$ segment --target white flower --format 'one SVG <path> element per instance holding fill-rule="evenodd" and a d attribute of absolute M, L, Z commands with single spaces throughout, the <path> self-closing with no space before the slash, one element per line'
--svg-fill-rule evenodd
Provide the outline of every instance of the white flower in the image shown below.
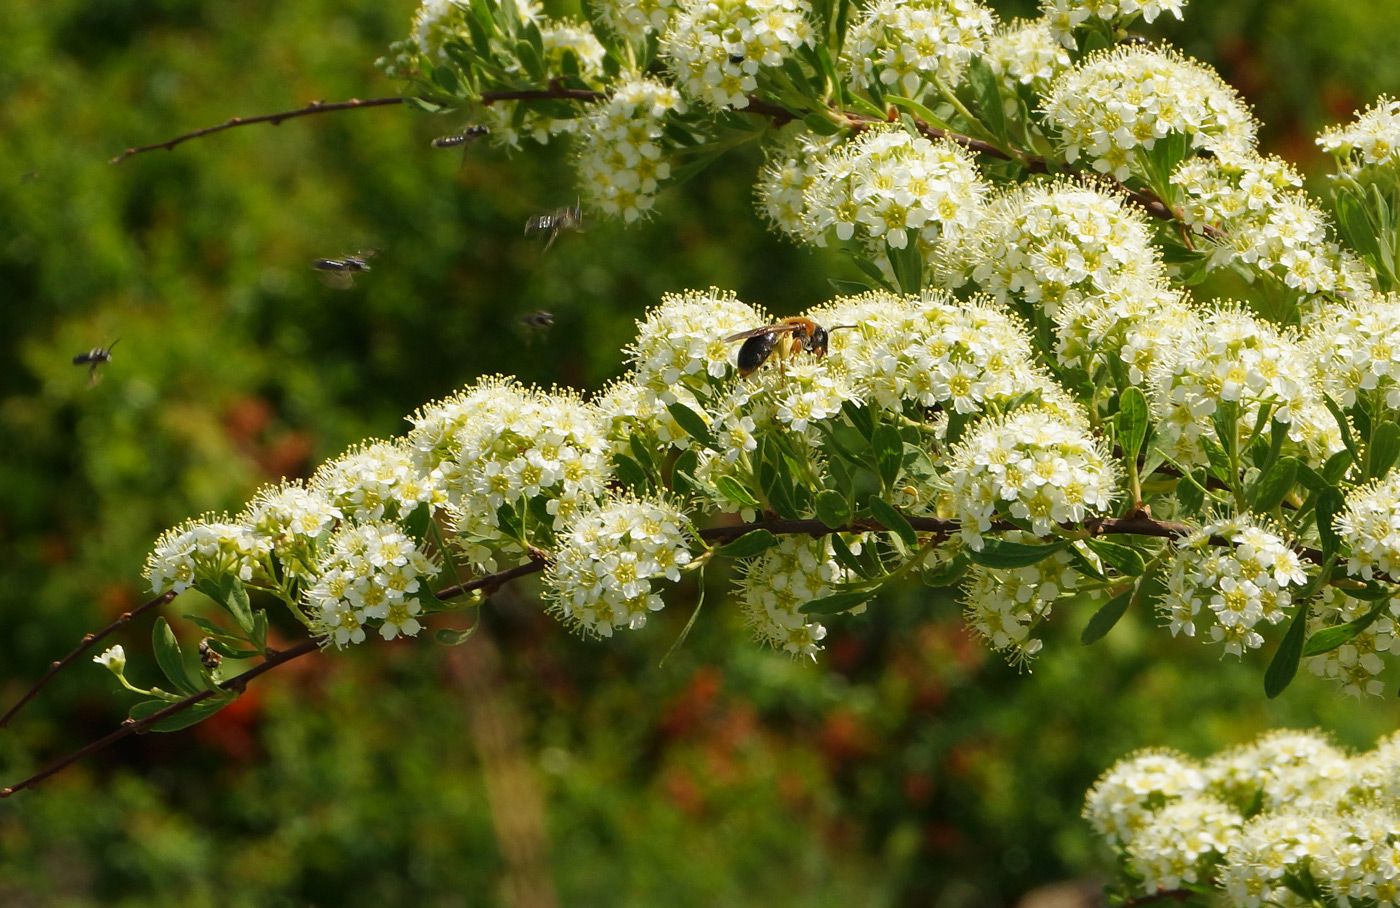
<path fill-rule="evenodd" d="M 160 536 L 147 560 L 145 575 L 156 593 L 172 592 L 178 594 L 202 580 L 217 580 L 227 576 L 235 576 L 245 582 L 263 576 L 266 558 L 271 552 L 271 541 L 259 537 L 247 526 L 229 521 L 226 515 L 215 521 L 207 515 L 166 531 Z"/>
<path fill-rule="evenodd" d="M 338 647 L 365 640 L 365 625 L 376 621 L 386 641 L 400 634 L 413 636 L 421 629 L 414 615 L 421 613 L 423 597 L 432 595 L 426 584 L 442 570 L 436 558 L 431 558 L 396 524 L 385 521 L 342 524 L 331 538 L 328 547 L 316 567 L 316 581 L 305 591 L 304 604 L 313 632 Z"/>
<path fill-rule="evenodd" d="M 675 582 L 680 579 L 680 570 L 691 561 L 690 548 L 693 533 L 689 520 L 674 506 L 662 500 L 617 497 L 593 509 L 583 511 L 559 534 L 559 547 L 545 573 L 545 597 L 550 603 L 549 610 L 568 626 L 586 635 L 611 636 L 616 628 L 639 629 L 645 625 L 648 613 L 662 609 L 664 603 L 651 581 L 662 578 Z"/>
<path fill-rule="evenodd" d="M 1059 128 L 1061 147 L 1070 165 L 1085 157 L 1094 170 L 1125 180 L 1134 173 L 1145 174 L 1137 152 L 1151 150 L 1156 141 L 1174 133 L 1189 137 L 1192 147 L 1205 147 L 1213 150 L 1248 149 L 1254 145 L 1257 124 L 1237 93 L 1209 67 L 1170 51 L 1134 46 L 1123 46 L 1090 54 L 1078 66 L 1056 77 L 1045 100 L 1045 115 Z"/>
<path fill-rule="evenodd" d="M 1062 550 L 1032 565 L 1015 569 L 992 569 L 974 565 L 962 585 L 962 600 L 965 620 L 969 628 L 996 650 L 1008 654 L 1012 661 L 1025 664 L 1042 649 L 1042 640 L 1031 635 L 1049 616 L 1054 602 L 1064 594 L 1074 594 L 1080 573 L 1070 552 Z M 1003 539 L 1025 545 L 1039 544 L 1039 540 L 1027 534 L 1013 531 L 1003 535 Z M 1097 563 L 1098 557 L 1082 543 L 1075 543 L 1080 554 Z"/>
<path fill-rule="evenodd" d="M 716 110 L 732 107 L 741 109 L 749 105 L 748 95 L 757 89 L 761 69 L 781 67 L 784 60 L 793 56 L 799 46 L 815 46 L 814 32 L 808 18 L 811 6 L 804 0 L 683 0 L 679 13 L 673 17 L 660 42 L 661 53 L 682 92 Z"/>
<path fill-rule="evenodd" d="M 646 403 L 710 402 L 719 394 L 720 380 L 732 374 L 736 368 L 739 343 L 725 343 L 726 337 L 767 324 L 769 320 L 763 312 L 740 301 L 731 293 L 712 288 L 708 292 L 688 291 L 683 294 L 665 294 L 660 305 L 647 311 L 646 318 L 638 322 L 638 336 L 625 352 L 634 369 L 633 380 L 648 396 Z M 677 443 L 684 444 L 684 439 L 674 439 Z"/>
<path fill-rule="evenodd" d="M 592 89 L 602 89 L 606 81 L 603 64 L 607 52 L 588 26 L 569 20 L 553 20 L 527 15 L 536 20 L 544 52 L 543 62 L 546 73 L 556 77 L 564 75 L 564 55 L 571 52 L 578 62 L 578 77 Z M 579 117 L 555 118 L 528 104 L 511 100 L 482 106 L 477 114 L 482 123 L 488 127 L 491 141 L 501 146 L 518 147 L 522 138 L 528 138 L 545 145 L 553 135 L 579 133 L 583 120 Z M 507 71 L 521 78 L 526 78 L 518 63 L 512 63 Z M 515 53 L 514 47 L 505 48 L 507 58 Z M 528 4 L 516 3 L 517 8 L 524 6 L 529 14 Z M 465 40 L 471 42 L 469 34 Z"/>
<path fill-rule="evenodd" d="M 918 99 L 940 82 L 949 89 L 956 87 L 970 59 L 983 52 L 995 20 L 991 11 L 974 0 L 878 0 L 867 7 L 847 35 L 842 56 L 857 88 L 877 87 L 881 91 Z"/>
<path fill-rule="evenodd" d="M 1263 645 L 1263 637 L 1254 629 L 1262 620 L 1274 625 L 1283 620 L 1292 601 L 1291 590 L 1305 585 L 1308 579 L 1298 556 L 1267 521 L 1250 517 L 1232 517 L 1210 523 L 1177 542 L 1168 577 L 1167 591 L 1158 608 L 1168 619 L 1172 634 L 1195 635 L 1195 619 L 1205 606 L 1212 614 L 1210 641 L 1225 643 L 1225 652 L 1237 656 Z M 1232 543 L 1227 546 L 1213 545 L 1214 538 L 1222 538 Z"/>
<path fill-rule="evenodd" d="M 1155 811 L 1148 826 L 1136 834 L 1126 850 L 1135 872 L 1143 878 L 1143 890 L 1150 893 L 1160 889 L 1177 889 L 1183 885 L 1205 882 L 1213 877 L 1215 867 L 1238 835 L 1243 821 L 1237 810 L 1210 797 L 1192 797 L 1168 804 Z"/>
<path fill-rule="evenodd" d="M 1043 0 L 1041 7 L 1045 20 L 1055 36 L 1067 47 L 1074 49 L 1075 43 L 1072 31 L 1092 18 L 1119 28 L 1133 21 L 1139 14 L 1150 24 L 1163 11 L 1170 12 L 1180 21 L 1187 0 Z"/>
<path fill-rule="evenodd" d="M 804 604 L 836 592 L 837 585 L 852 580 L 849 572 L 835 559 L 829 538 L 784 536 L 776 544 L 743 565 L 743 574 L 737 583 L 746 622 L 759 640 L 795 657 L 808 656 L 814 659 L 827 628 L 798 611 Z M 857 542 L 852 551 L 860 551 Z"/>
<path fill-rule="evenodd" d="M 679 4 L 676 0 L 599 0 L 593 4 L 594 11 L 605 26 L 621 37 L 634 43 L 641 43 L 650 35 L 664 31 L 678 10 Z"/>
<path fill-rule="evenodd" d="M 1316 141 L 1319 146 L 1337 157 L 1342 170 L 1356 176 L 1367 166 L 1381 166 L 1394 167 L 1400 163 L 1400 100 L 1382 96 L 1347 126 L 1336 126 L 1325 129 Z"/>
<path fill-rule="evenodd" d="M 986 58 L 991 69 L 1000 78 L 1006 116 L 1015 116 L 1017 111 L 1018 86 L 1028 86 L 1036 95 L 1043 95 L 1048 89 L 1051 80 L 1072 65 L 1070 55 L 1052 33 L 1047 18 L 1035 20 L 1015 20 L 999 25 L 987 41 Z"/>
<path fill-rule="evenodd" d="M 1337 647 L 1327 652 L 1303 659 L 1305 666 L 1315 675 L 1332 679 L 1341 684 L 1343 693 L 1355 697 L 1384 695 L 1386 686 L 1379 677 L 1385 667 L 1384 656 L 1400 654 L 1400 635 L 1395 628 L 1400 615 L 1400 599 L 1391 599 L 1380 615 L 1365 628 Z M 1348 598 L 1343 591 L 1334 587 L 1324 587 L 1309 616 L 1308 629 L 1309 637 L 1321 630 L 1364 618 L 1375 603 Z"/>
<path fill-rule="evenodd" d="M 1350 408 L 1360 398 L 1379 408 L 1400 409 L 1400 294 L 1391 293 L 1386 295 L 1368 294 L 1350 305 L 1331 307 L 1328 313 L 1308 326 L 1304 342 L 1308 351 L 1307 360 L 1316 365 L 1316 381 L 1344 407 Z"/>
<path fill-rule="evenodd" d="M 670 176 L 670 165 L 664 158 L 663 133 L 664 118 L 670 112 L 684 113 L 685 106 L 676 90 L 654 80 L 635 77 L 613 86 L 606 100 L 591 105 L 582 119 L 583 125 L 576 138 L 574 163 L 582 193 L 595 208 L 610 216 L 617 216 L 630 223 L 649 212 L 662 182 Z"/>
<path fill-rule="evenodd" d="M 119 676 L 123 674 L 126 663 L 126 655 L 122 646 L 118 644 L 111 647 L 101 654 L 93 658 L 94 662 L 103 666 L 114 674 Z"/>
<path fill-rule="evenodd" d="M 1180 752 L 1165 750 L 1146 750 L 1119 761 L 1099 779 L 1087 794 L 1083 814 L 1097 832 L 1112 843 L 1127 846 L 1150 822 L 1152 812 L 1159 807 L 1186 798 L 1196 799 L 1206 788 L 1206 779 L 1198 763 Z"/>
<path fill-rule="evenodd" d="M 1348 563 L 1348 572 L 1369 581 L 1375 571 L 1391 574 L 1400 567 L 1400 471 L 1392 471 L 1382 478 L 1349 491 L 1346 508 L 1336 519 L 1334 527 L 1351 554 Z"/>
<path fill-rule="evenodd" d="M 353 447 L 339 457 L 322 465 L 310 480 L 310 493 L 320 501 L 278 502 L 279 508 L 295 507 L 314 510 L 322 530 L 328 522 L 327 507 L 346 517 L 362 520 L 397 519 L 405 517 L 421 504 L 426 504 L 434 512 L 444 501 L 440 478 L 425 471 L 425 463 L 401 440 L 390 442 L 377 442 Z M 266 517 L 265 508 L 256 507 L 249 518 L 255 522 Z"/>
<path fill-rule="evenodd" d="M 825 236 L 813 228 L 813 219 L 807 208 L 806 195 L 819 179 L 823 159 L 841 142 L 838 136 L 822 137 L 803 129 L 800 123 L 779 132 L 780 140 L 767 150 L 767 162 L 760 172 L 755 189 L 758 212 L 769 220 L 780 232 L 801 243 L 825 245 Z"/>

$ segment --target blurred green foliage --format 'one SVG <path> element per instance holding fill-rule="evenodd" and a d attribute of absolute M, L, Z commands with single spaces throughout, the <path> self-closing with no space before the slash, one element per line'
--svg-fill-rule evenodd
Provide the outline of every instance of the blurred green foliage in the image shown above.
<path fill-rule="evenodd" d="M 957 604 L 914 587 L 834 625 L 820 665 L 757 650 L 721 600 L 726 578 L 711 570 L 711 603 L 679 654 L 656 667 L 694 607 L 689 587 L 643 632 L 606 642 L 576 640 L 541 613 L 528 583 L 492 599 L 482 636 L 448 651 L 424 639 L 305 658 L 259 680 L 238 704 L 188 732 L 130 738 L 0 805 L 0 903 L 7 905 L 1005 905 L 1049 881 L 1093 875 L 1105 866 L 1077 814 L 1085 788 L 1126 751 L 1164 743 L 1204 754 L 1280 724 L 1328 727 L 1345 743 L 1365 748 L 1400 719 L 1394 699 L 1357 704 L 1304 677 L 1275 702 L 1262 699 L 1263 659 L 1224 663 L 1198 641 L 1171 641 L 1148 615 L 1132 615 L 1094 648 L 1076 642 L 1088 614 L 1060 613 L 1033 674 L 1018 675 L 964 636 Z M 7 706 L 82 636 L 145 599 L 138 570 L 159 531 L 204 510 L 236 510 L 260 483 L 302 474 L 364 436 L 398 433 L 403 414 L 488 372 L 596 390 L 616 372 L 634 320 L 665 291 L 716 285 L 785 315 L 825 299 L 842 262 L 782 244 L 763 230 L 751 207 L 752 149 L 663 198 L 657 219 L 632 229 L 594 222 L 545 251 L 520 231 L 525 219 L 574 198 L 562 149 L 435 151 L 427 142 L 461 125 L 392 106 L 238 129 L 108 166 L 114 153 L 238 116 L 393 92 L 369 63 L 408 29 L 411 0 L 210 4 L 188 0 L 61 0 L 0 5 L 0 276 L 5 330 L 0 333 L 0 615 L 0 705 Z M 1386 2 L 1240 2 L 1190 6 L 1186 23 L 1151 29 L 1216 65 L 1256 103 L 1275 151 L 1308 155 L 1311 132 L 1400 83 L 1390 48 L 1399 14 Z M 129 700 L 84 656 L 0 735 L 0 784 L 11 784 L 117 725 Z M 356 288 L 342 293 L 317 284 L 308 262 L 366 246 L 382 249 Z M 147 620 L 119 632 L 138 682 L 154 680 Z M 70 357 L 122 338 L 95 389 Z M 538 309 L 556 314 L 551 332 L 528 333 L 519 318 Z M 177 621 L 200 604 L 190 593 L 164 612 Z"/>

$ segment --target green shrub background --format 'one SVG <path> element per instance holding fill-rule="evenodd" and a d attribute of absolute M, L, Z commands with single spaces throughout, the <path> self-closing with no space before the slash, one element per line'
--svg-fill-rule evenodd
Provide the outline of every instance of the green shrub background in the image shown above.
<path fill-rule="evenodd" d="M 577 640 L 542 613 L 530 582 L 501 592 L 484 611 L 484 631 L 466 646 L 446 650 L 424 638 L 307 657 L 257 681 L 238 704 L 190 731 L 133 737 L 0 804 L 0 904 L 17 906 L 542 905 L 1010 905 L 1039 885 L 1103 874 L 1109 867 L 1078 816 L 1084 790 L 1113 761 L 1139 746 L 1173 745 L 1201 755 L 1279 725 L 1322 726 L 1357 748 L 1400 725 L 1393 675 L 1386 699 L 1355 703 L 1305 675 L 1275 702 L 1262 697 L 1264 659 L 1226 660 L 1198 641 L 1173 641 L 1148 615 L 1132 615 L 1095 647 L 1077 644 L 1087 614 L 1059 608 L 1034 673 L 1019 674 L 964 635 L 957 603 L 914 586 L 832 625 L 826 654 L 814 665 L 757 649 L 723 598 L 727 577 L 709 570 L 710 601 L 682 651 L 657 667 L 695 605 L 690 582 L 644 630 L 603 642 Z M 752 148 L 661 198 L 658 217 L 633 228 L 593 221 L 546 252 L 520 230 L 527 217 L 574 201 L 563 149 L 436 151 L 427 143 L 465 121 L 384 107 L 238 129 L 108 166 L 112 154 L 229 118 L 394 91 L 370 63 L 409 28 L 411 0 L 208 3 L 201 0 L 24 0 L 0 5 L 0 365 L 0 708 L 6 707 L 81 637 L 148 598 L 139 569 L 160 530 L 205 511 L 237 510 L 259 484 L 308 472 L 362 437 L 398 434 L 404 414 L 489 372 L 592 390 L 617 373 L 634 321 L 666 291 L 715 285 L 785 315 L 829 298 L 828 277 L 851 277 L 839 255 L 797 249 L 765 233 L 751 206 Z M 1265 124 L 1265 148 L 1315 168 L 1312 133 L 1400 85 L 1400 12 L 1389 2 L 1196 2 L 1185 20 L 1147 30 L 1214 64 L 1251 99 Z M 0 734 L 0 785 L 11 785 L 118 724 L 130 698 L 84 657 Z M 356 289 L 340 293 L 318 284 L 307 263 L 368 245 L 382 250 Z M 119 632 L 137 683 L 156 683 L 148 617 Z M 95 389 L 70 357 L 122 338 Z M 191 592 L 165 610 L 189 648 L 199 639 L 177 617 L 210 606 Z M 556 314 L 553 331 L 532 335 L 518 320 L 536 309 Z"/>

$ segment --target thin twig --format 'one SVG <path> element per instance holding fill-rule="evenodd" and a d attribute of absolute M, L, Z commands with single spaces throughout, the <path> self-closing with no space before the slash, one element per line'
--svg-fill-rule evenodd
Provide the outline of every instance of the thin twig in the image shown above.
<path fill-rule="evenodd" d="M 263 663 L 233 678 L 220 683 L 217 689 L 207 689 L 176 702 L 139 720 L 127 719 L 113 732 L 91 743 L 33 776 L 11 787 L 0 789 L 0 800 L 19 791 L 36 787 L 38 783 L 64 769 L 73 763 L 131 734 L 144 732 L 160 720 L 185 710 L 219 693 L 220 689 L 241 694 L 249 681 L 277 666 L 317 650 L 324 638 L 315 636 L 287 650 L 271 652 Z"/>
<path fill-rule="evenodd" d="M 159 149 L 173 150 L 177 145 L 189 140 L 232 128 L 260 123 L 278 125 L 285 120 L 310 115 L 345 110 L 403 104 L 407 98 L 398 96 L 368 99 L 352 99 L 347 101 L 326 103 L 321 101 L 315 101 L 303 108 L 272 114 L 249 117 L 233 117 L 224 123 L 178 136 L 168 141 L 129 149 L 109 160 L 109 164 L 116 164 L 131 156 Z"/>
<path fill-rule="evenodd" d="M 568 89 L 556 82 L 551 82 L 550 87 L 545 89 L 486 91 L 481 93 L 480 102 L 484 107 L 501 101 L 574 100 L 585 102 L 593 102 L 605 99 L 607 95 L 603 92 L 580 89 Z"/>
<path fill-rule="evenodd" d="M 16 703 L 0 719 L 0 728 L 5 727 L 12 717 L 30 700 L 63 668 L 81 655 L 92 646 L 120 627 L 128 623 L 135 617 L 151 609 L 172 601 L 175 597 L 174 592 L 167 592 L 122 615 L 107 627 L 95 633 L 87 634 L 76 648 L 61 659 L 52 663 L 43 677 Z"/>

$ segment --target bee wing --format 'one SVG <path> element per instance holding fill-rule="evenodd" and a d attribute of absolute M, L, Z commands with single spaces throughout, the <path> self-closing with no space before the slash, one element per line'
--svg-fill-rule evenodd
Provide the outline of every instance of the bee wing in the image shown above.
<path fill-rule="evenodd" d="M 326 285 L 334 289 L 343 290 L 351 289 L 354 285 L 354 273 L 347 270 L 332 271 L 317 269 L 317 277 Z"/>
<path fill-rule="evenodd" d="M 790 333 L 800 327 L 795 324 L 779 324 L 764 326 L 735 334 L 723 339 L 725 343 L 771 334 Z"/>

